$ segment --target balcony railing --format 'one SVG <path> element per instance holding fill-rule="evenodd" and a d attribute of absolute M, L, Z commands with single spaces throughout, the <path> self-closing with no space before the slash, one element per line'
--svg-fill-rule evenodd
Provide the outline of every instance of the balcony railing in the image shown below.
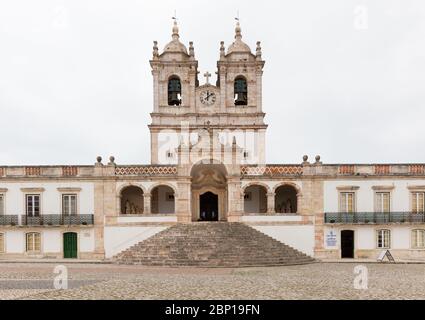
<path fill-rule="evenodd" d="M 414 213 L 416 212 L 391 212 L 387 213 L 381 212 L 357 212 L 353 213 L 345 212 L 334 212 L 330 213 L 325 213 L 325 223 L 331 223 L 354 224 L 375 224 L 398 223 L 425 223 L 425 212 Z"/>
<path fill-rule="evenodd" d="M 0 215 L 0 225 L 5 226 L 11 226 L 18 225 L 19 223 L 19 219 L 18 215 Z"/>
<path fill-rule="evenodd" d="M 30 216 L 21 216 L 21 225 L 26 226 L 59 226 L 66 225 L 64 226 L 71 225 L 94 225 L 94 214 L 67 215 L 53 214 L 44 215 L 32 217 Z"/>

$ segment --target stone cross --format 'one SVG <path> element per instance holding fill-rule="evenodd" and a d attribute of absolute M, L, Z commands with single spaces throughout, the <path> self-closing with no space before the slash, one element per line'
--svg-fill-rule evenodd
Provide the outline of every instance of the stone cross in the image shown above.
<path fill-rule="evenodd" d="M 206 79 L 206 84 L 209 84 L 209 79 L 211 76 L 211 74 L 207 71 L 204 75 L 204 76 Z"/>

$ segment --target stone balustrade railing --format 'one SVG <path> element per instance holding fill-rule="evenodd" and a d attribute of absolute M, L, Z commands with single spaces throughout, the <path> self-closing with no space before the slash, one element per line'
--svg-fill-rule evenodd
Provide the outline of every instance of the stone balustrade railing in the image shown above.
<path fill-rule="evenodd" d="M 350 176 L 356 177 L 373 176 L 425 176 L 425 164 L 340 164 L 304 163 L 300 165 L 295 164 L 281 165 L 270 164 L 261 166 L 253 165 L 245 165 L 241 166 L 240 172 L 242 176 L 270 176 L 268 177 L 291 176 L 295 177 L 304 176 L 339 176 L 343 177 Z M 115 164 L 87 166 L 0 166 L 0 178 L 34 178 L 41 177 L 76 178 L 110 176 L 174 176 L 178 174 L 178 170 L 176 165 L 125 165 L 119 166 Z"/>

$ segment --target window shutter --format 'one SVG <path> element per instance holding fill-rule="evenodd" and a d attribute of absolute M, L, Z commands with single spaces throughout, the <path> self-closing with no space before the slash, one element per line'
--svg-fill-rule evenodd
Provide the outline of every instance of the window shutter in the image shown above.
<path fill-rule="evenodd" d="M 2 195 L 0 195 L 0 215 L 4 215 L 4 196 Z"/>
<path fill-rule="evenodd" d="M 3 253 L 5 252 L 4 239 L 4 234 L 2 233 L 0 233 L 0 252 Z"/>

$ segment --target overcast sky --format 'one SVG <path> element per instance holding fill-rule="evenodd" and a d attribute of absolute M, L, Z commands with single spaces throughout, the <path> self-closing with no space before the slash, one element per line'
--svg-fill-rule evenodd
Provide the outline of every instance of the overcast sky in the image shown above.
<path fill-rule="evenodd" d="M 234 17 L 239 9 L 244 41 L 254 50 L 256 40 L 262 41 L 263 57 L 266 61 L 263 84 L 263 105 L 268 125 L 266 155 L 268 163 L 300 163 L 305 153 L 312 159 L 319 153 L 325 163 L 425 162 L 425 0 L 382 0 L 368 1 L 346 0 L 238 1 L 187 1 L 25 0 L 1 0 L 0 5 L 0 165 L 27 164 L 93 164 L 98 154 L 105 159 L 114 154 L 117 164 L 146 164 L 150 162 L 148 125 L 152 108 L 152 78 L 149 65 L 153 40 L 158 40 L 160 49 L 171 39 L 172 17 L 176 9 L 179 20 L 180 40 L 186 44 L 193 40 L 201 74 L 208 70 L 215 76 L 220 40 L 225 41 L 226 47 L 234 40 Z"/>

